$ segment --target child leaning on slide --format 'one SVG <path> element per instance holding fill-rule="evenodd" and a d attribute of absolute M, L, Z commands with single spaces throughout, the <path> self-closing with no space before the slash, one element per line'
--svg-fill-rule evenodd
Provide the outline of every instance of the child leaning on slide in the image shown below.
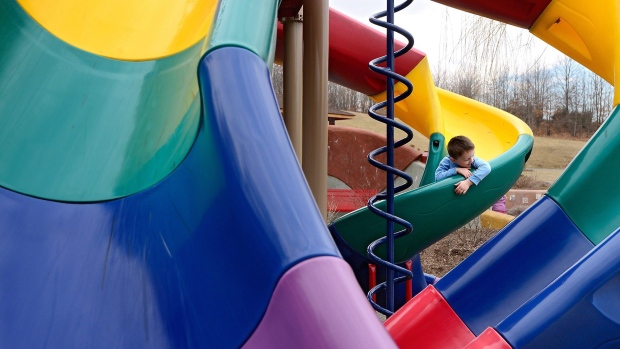
<path fill-rule="evenodd" d="M 442 159 L 435 173 L 435 180 L 437 181 L 459 174 L 466 178 L 455 184 L 455 194 L 460 195 L 465 194 L 471 185 L 476 185 L 490 173 L 491 168 L 488 162 L 475 156 L 475 146 L 469 138 L 464 136 L 456 136 L 451 139 L 447 145 L 448 155 Z M 477 169 L 473 174 L 471 169 Z"/>

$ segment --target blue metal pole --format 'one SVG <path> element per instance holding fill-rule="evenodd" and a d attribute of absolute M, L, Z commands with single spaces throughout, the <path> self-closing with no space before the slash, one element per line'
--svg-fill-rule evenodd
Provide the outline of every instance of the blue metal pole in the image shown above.
<path fill-rule="evenodd" d="M 386 271 L 387 289 L 387 296 L 386 301 L 387 309 L 394 312 L 394 270 L 388 267 Z M 394 175 L 390 171 L 386 172 L 387 177 L 386 184 L 387 196 L 386 201 L 388 214 L 394 215 Z M 386 231 L 387 239 L 386 243 L 387 253 L 387 259 L 390 264 L 394 264 L 394 224 L 393 220 L 388 220 Z M 387 139 L 387 166 L 394 168 L 394 128 L 392 124 L 388 122 L 386 131 Z M 388 75 L 387 80 L 387 116 L 390 120 L 394 120 L 394 81 L 392 77 Z M 387 33 L 387 69 L 392 72 L 394 71 L 394 31 L 388 28 Z M 387 22 L 394 25 L 394 0 L 387 0 Z"/>
<path fill-rule="evenodd" d="M 410 95 L 413 89 L 412 84 L 405 78 L 395 72 L 394 64 L 397 57 L 405 53 L 413 47 L 413 38 L 410 33 L 394 25 L 394 14 L 411 4 L 412 0 L 408 0 L 394 8 L 394 0 L 387 0 L 387 10 L 377 14 L 370 18 L 371 23 L 387 28 L 386 42 L 387 54 L 369 62 L 369 68 L 373 71 L 386 76 L 387 96 L 385 101 L 375 104 L 369 109 L 368 114 L 374 119 L 386 124 L 387 145 L 368 153 L 368 160 L 372 165 L 381 169 L 387 173 L 386 184 L 386 190 L 372 197 L 368 202 L 368 209 L 386 220 L 386 232 L 385 236 L 374 241 L 367 248 L 368 257 L 374 262 L 386 268 L 386 280 L 368 291 L 367 297 L 374 308 L 378 311 L 388 316 L 392 315 L 395 307 L 394 292 L 394 285 L 412 278 L 412 273 L 406 269 L 394 264 L 394 257 L 395 239 L 408 234 L 412 232 L 412 224 L 394 215 L 395 211 L 395 194 L 410 186 L 413 182 L 411 177 L 404 172 L 394 167 L 395 148 L 404 145 L 414 137 L 410 129 L 394 120 L 394 104 Z M 395 52 L 394 47 L 394 30 L 403 35 L 409 41 L 406 46 Z M 373 302 L 373 295 L 380 290 L 386 290 L 386 303 L 384 308 Z M 407 88 L 405 92 L 397 96 L 394 95 L 394 80 L 404 83 Z M 386 245 L 386 259 L 379 258 L 374 252 L 375 248 L 382 244 Z M 394 136 L 394 127 L 401 129 L 408 135 L 395 143 Z M 394 175 L 404 178 L 406 183 L 395 188 Z M 378 202 L 385 199 L 386 205 L 385 211 L 373 206 Z M 387 162 L 383 163 L 374 158 L 382 153 L 386 153 Z M 387 116 L 382 116 L 376 111 L 385 107 Z M 405 229 L 396 232 L 395 228 L 397 224 Z M 388 21 L 382 21 L 378 19 L 385 16 Z M 397 271 L 401 276 L 393 278 Z M 385 67 L 379 67 L 381 63 L 385 63 Z"/>

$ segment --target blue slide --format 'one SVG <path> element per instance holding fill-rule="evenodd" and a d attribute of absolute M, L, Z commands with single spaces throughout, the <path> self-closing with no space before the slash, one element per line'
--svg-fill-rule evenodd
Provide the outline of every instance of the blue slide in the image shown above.
<path fill-rule="evenodd" d="M 311 194 L 289 140 L 270 81 L 269 65 L 261 55 L 241 45 L 227 43 L 227 31 L 215 33 L 212 40 L 218 40 L 201 59 L 201 42 L 178 54 L 158 61 L 134 62 L 115 60 L 85 52 L 52 36 L 11 0 L 0 0 L 0 119 L 5 137 L 1 141 L 3 167 L 0 180 L 27 182 L 38 175 L 44 195 L 0 187 L 0 348 L 202 348 L 309 347 L 359 348 L 396 347 L 356 283 L 353 273 L 337 251 Z M 28 178 L 6 175 L 13 160 L 17 170 L 49 160 L 42 156 L 30 158 L 8 153 L 9 145 L 21 142 L 23 150 L 49 154 L 67 144 L 60 162 L 50 161 L 49 168 L 63 174 L 77 157 L 84 162 L 74 167 L 82 174 L 92 164 L 96 176 L 73 181 L 44 171 L 26 173 Z M 243 7 L 254 20 L 267 23 L 265 37 L 274 39 L 277 2 L 252 4 L 230 1 L 219 9 L 221 13 Z M 176 142 L 163 143 L 150 159 L 129 164 L 156 141 L 188 131 Z M 77 188 L 79 199 L 54 198 L 60 187 Z M 106 189 L 109 196 L 100 197 L 104 177 L 120 180 Z M 217 22 L 225 28 L 227 19 L 239 20 L 239 11 Z M 172 128 L 156 129 L 178 118 L 184 119 Z M 268 15 L 257 18 L 252 6 L 266 11 Z M 146 186 L 119 181 L 132 177 Z M 119 153 L 96 162 L 92 157 Z M 44 125 L 30 122 L 38 118 L 50 122 Z M 111 138 L 110 147 L 91 146 L 106 142 Z M 169 171 L 158 179 L 156 171 Z M 34 84 L 28 71 L 39 78 Z M 100 134 L 107 129 L 114 130 L 107 136 Z M 181 102 L 169 101 L 180 94 Z M 40 132 L 39 140 L 31 135 Z"/>
<path fill-rule="evenodd" d="M 60 39 L 33 18 L 14 0 L 0 0 L 0 213 L 0 348 L 273 348 L 397 348 L 394 342 L 375 314 L 331 238 L 306 183 L 284 127 L 269 77 L 278 1 L 252 2 L 230 0 L 219 3 L 206 42 L 194 42 L 182 51 L 148 60 L 124 61 L 91 53 Z M 611 164 L 615 174 L 620 126 L 617 108 L 547 195 L 433 286 L 475 338 L 491 328 L 507 345 L 520 348 L 619 347 L 620 334 L 620 270 L 617 199 L 606 191 L 615 183 L 604 166 Z M 599 212 L 584 208 L 574 198 L 582 198 L 591 206 L 598 196 L 607 200 Z M 244 40 L 255 34 L 267 39 L 263 50 L 254 50 Z M 389 321 L 407 325 L 412 318 L 399 318 L 398 312 Z"/>
<path fill-rule="evenodd" d="M 620 142 L 616 136 L 620 131 L 620 110 L 617 106 L 610 116 L 545 195 L 436 283 L 421 293 L 385 323 L 398 345 L 402 345 L 402 338 L 414 338 L 409 328 L 405 333 L 399 323 L 436 323 L 435 314 L 427 311 L 426 316 L 419 316 L 419 310 L 430 304 L 416 305 L 416 298 L 421 299 L 435 290 L 451 309 L 458 320 L 471 335 L 464 338 L 457 347 L 464 347 L 474 340 L 484 342 L 489 335 L 497 340 L 498 348 L 617 348 L 620 344 L 620 261 L 618 253 L 620 241 L 620 220 L 616 211 L 618 197 L 602 193 L 615 185 L 607 174 L 613 157 L 619 148 Z M 416 339 L 407 344 L 425 343 L 423 333 Z M 448 332 L 434 331 L 431 336 L 449 336 Z"/>

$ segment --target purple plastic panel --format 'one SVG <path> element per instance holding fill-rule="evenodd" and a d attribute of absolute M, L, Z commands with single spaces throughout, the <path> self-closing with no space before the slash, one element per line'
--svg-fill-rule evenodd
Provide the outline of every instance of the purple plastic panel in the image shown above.
<path fill-rule="evenodd" d="M 344 260 L 334 257 L 317 257 L 298 264 L 285 273 L 279 282 L 274 293 L 263 320 L 243 348 L 331 348 L 335 349 L 340 348 L 396 348 L 395 344 L 381 323 L 359 287 L 349 266 Z"/>

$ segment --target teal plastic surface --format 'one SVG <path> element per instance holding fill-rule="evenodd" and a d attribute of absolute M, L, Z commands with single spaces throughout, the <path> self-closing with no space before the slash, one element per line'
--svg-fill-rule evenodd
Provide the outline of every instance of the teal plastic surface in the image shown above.
<path fill-rule="evenodd" d="M 133 194 L 155 184 L 171 172 L 185 157 L 194 141 L 198 129 L 200 112 L 196 68 L 200 55 L 201 43 L 176 55 L 155 61 L 131 62 L 108 59 L 82 51 L 56 38 L 29 17 L 14 1 L 1 1 L 0 6 L 0 161 L 0 185 L 24 194 L 48 199 L 77 202 L 107 200 Z"/>
<path fill-rule="evenodd" d="M 471 187 L 466 195 L 454 195 L 454 184 L 463 179 L 463 176 L 456 176 L 395 196 L 395 214 L 413 224 L 413 233 L 395 240 L 395 262 L 405 261 L 458 228 L 462 226 L 486 210 L 511 188 L 519 177 L 524 167 L 526 159 L 533 146 L 533 138 L 528 135 L 521 135 L 515 145 L 506 152 L 489 162 L 492 168 L 491 173 L 477 186 Z M 373 241 L 385 235 L 386 222 L 364 207 L 338 219 L 333 224 L 337 231 L 347 244 L 363 256 L 366 256 L 366 248 Z M 385 250 L 383 245 L 375 251 L 380 257 L 385 258 Z M 384 210 L 385 202 L 376 205 Z"/>
<path fill-rule="evenodd" d="M 435 133 L 430 136 L 429 142 L 429 147 L 428 156 L 424 172 L 421 180 L 420 185 L 421 186 L 435 182 L 435 170 L 445 155 L 446 153 L 444 144 L 445 142 L 445 137 L 439 133 Z"/>
<path fill-rule="evenodd" d="M 209 46 L 209 51 L 225 46 L 236 46 L 246 48 L 258 55 L 270 67 L 273 62 L 275 50 L 277 22 L 277 13 L 280 1 L 274 0 L 251 1 L 243 0 L 221 0 L 216 22 L 211 38 Z"/>
<path fill-rule="evenodd" d="M 548 190 L 548 195 L 554 199 L 565 211 L 578 228 L 595 244 L 600 243 L 620 226 L 620 216 L 617 211 L 620 206 L 620 195 L 614 192 L 618 187 L 618 182 L 614 175 L 620 172 L 620 161 L 618 161 L 618 154 L 620 150 L 620 127 L 619 108 L 616 107 L 606 121 L 577 155 L 552 187 Z"/>

